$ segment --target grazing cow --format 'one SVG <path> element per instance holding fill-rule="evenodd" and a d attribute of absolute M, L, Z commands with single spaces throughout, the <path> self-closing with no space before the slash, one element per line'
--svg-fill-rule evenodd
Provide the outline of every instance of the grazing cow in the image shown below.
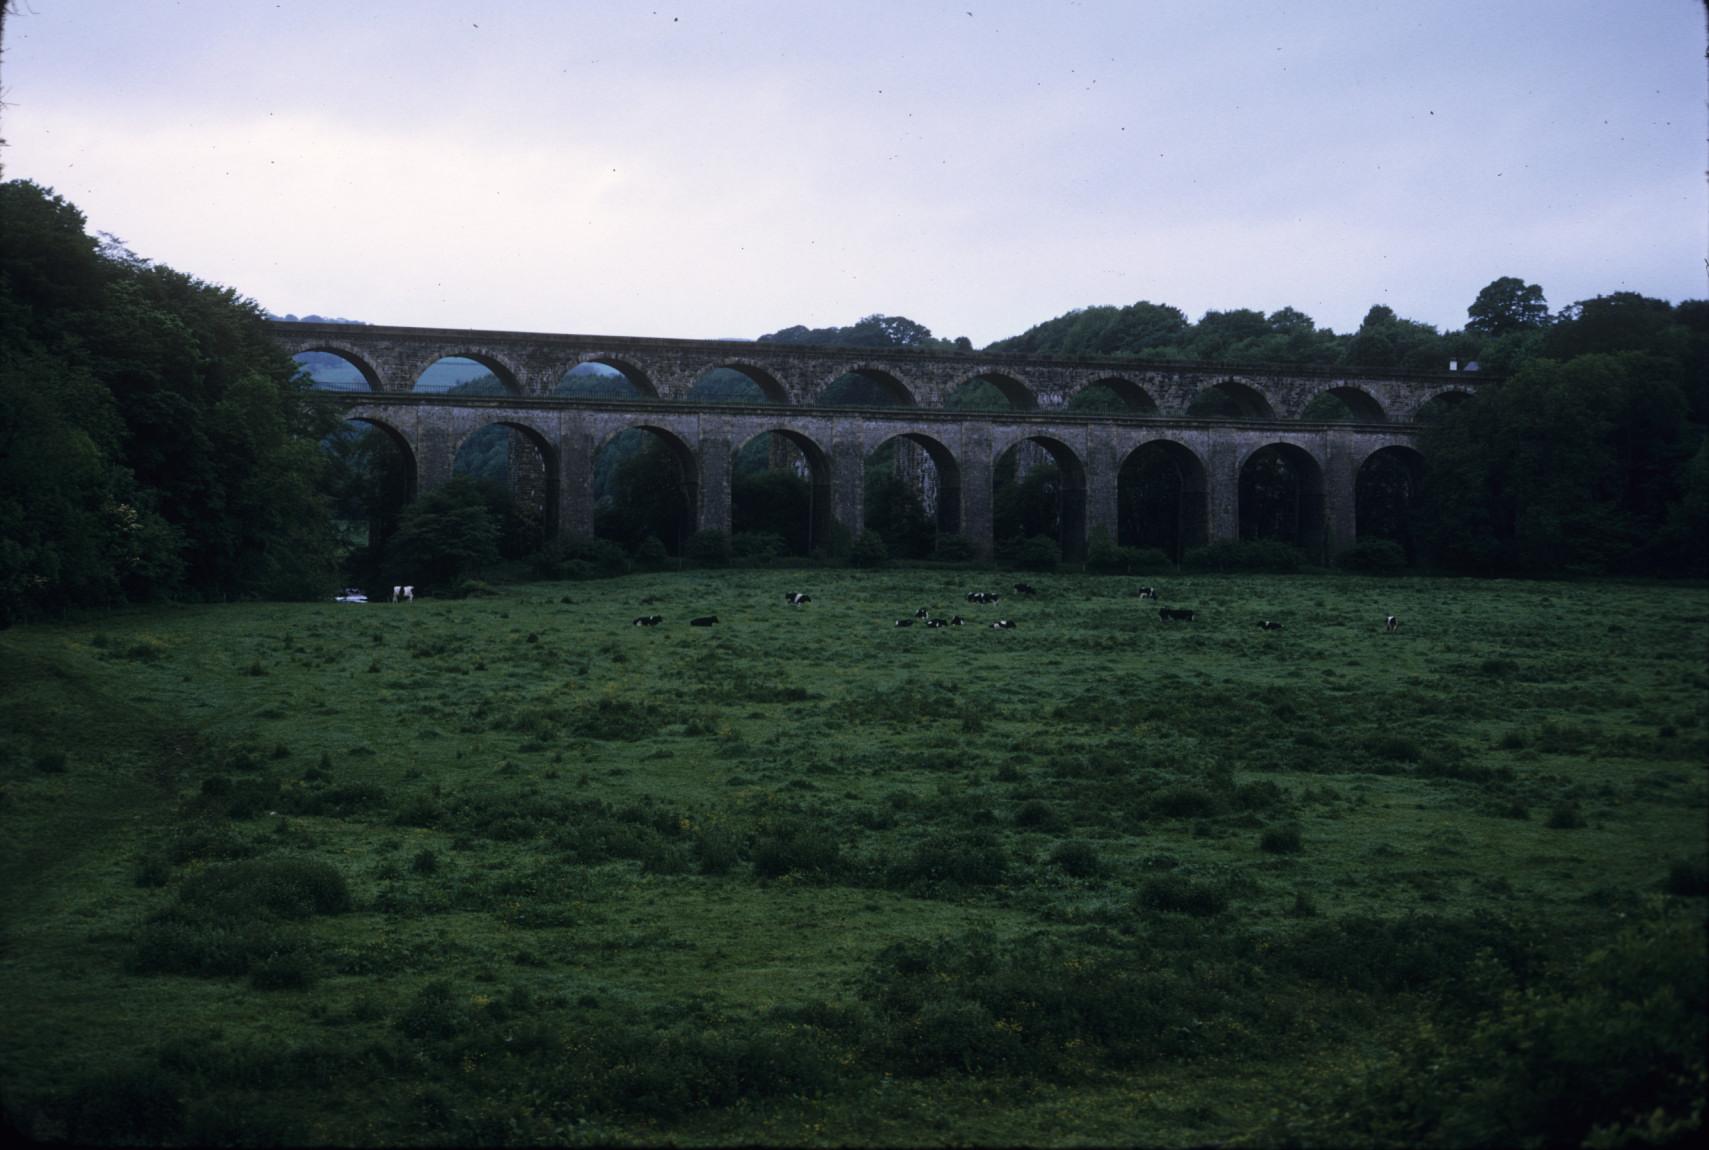
<path fill-rule="evenodd" d="M 961 616 L 955 615 L 949 621 L 949 625 L 954 626 L 960 626 L 964 625 L 965 621 Z"/>
<path fill-rule="evenodd" d="M 690 620 L 690 625 L 697 627 L 710 627 L 718 622 L 718 616 L 712 615 L 694 618 Z"/>
<path fill-rule="evenodd" d="M 402 589 L 401 585 L 393 585 L 391 600 L 395 603 L 399 601 L 402 593 Z"/>
<path fill-rule="evenodd" d="M 895 620 L 895 626 L 899 628 L 904 627 L 911 627 L 915 621 L 913 618 L 903 618 Z"/>
<path fill-rule="evenodd" d="M 632 626 L 653 627 L 658 625 L 663 622 L 664 618 L 662 615 L 651 615 L 634 618 Z"/>
<path fill-rule="evenodd" d="M 1176 620 L 1191 622 L 1195 621 L 1196 614 L 1193 610 L 1160 608 L 1158 613 L 1161 622 Z"/>
<path fill-rule="evenodd" d="M 1015 629 L 1016 625 L 1013 621 L 1006 619 L 999 619 L 991 624 L 991 629 Z"/>
<path fill-rule="evenodd" d="M 1155 600 L 1159 597 L 1157 588 L 1147 586 L 1140 589 L 1138 593 L 1138 597 L 1145 599 Z"/>
<path fill-rule="evenodd" d="M 939 628 L 947 626 L 946 622 L 940 619 L 926 619 L 924 625 L 929 628 Z"/>
<path fill-rule="evenodd" d="M 1396 616 L 1392 615 L 1386 616 L 1385 631 L 1391 633 L 1399 630 L 1400 622 Z"/>
<path fill-rule="evenodd" d="M 1036 589 L 1028 583 L 1021 582 L 1013 585 L 1013 589 L 1017 594 L 1028 595 L 1036 595 Z"/>
<path fill-rule="evenodd" d="M 927 619 L 929 614 L 928 608 L 922 607 L 915 612 L 914 618 L 922 621 Z"/>
<path fill-rule="evenodd" d="M 803 605 L 811 602 L 810 596 L 800 593 L 786 593 L 786 601 L 792 605 Z"/>
<path fill-rule="evenodd" d="M 1259 628 L 1268 631 L 1279 631 L 1283 629 L 1283 625 L 1278 622 L 1265 620 L 1258 624 Z"/>
<path fill-rule="evenodd" d="M 403 585 L 402 592 L 404 601 L 409 602 L 413 602 L 414 594 L 414 590 L 413 585 Z"/>

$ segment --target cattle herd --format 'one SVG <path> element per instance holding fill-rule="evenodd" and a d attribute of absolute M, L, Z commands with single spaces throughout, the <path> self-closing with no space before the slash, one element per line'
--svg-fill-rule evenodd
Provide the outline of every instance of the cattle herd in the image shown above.
<path fill-rule="evenodd" d="M 910 616 L 895 619 L 894 628 L 907 628 L 918 624 L 931 629 L 968 625 L 969 621 L 958 614 L 946 619 L 932 617 L 930 608 L 921 606 Z M 1157 612 L 1160 623 L 1195 622 L 1198 614 L 1194 609 L 1160 607 Z M 1001 601 L 1001 594 L 981 590 L 967 592 L 966 601 L 977 605 L 994 605 Z M 631 625 L 639 627 L 654 627 L 664 623 L 664 615 L 655 614 L 635 617 Z M 811 596 L 801 592 L 784 592 L 784 601 L 791 606 L 803 606 L 812 603 Z M 1036 597 L 1039 592 L 1030 583 L 1020 582 L 1013 585 L 1014 592 L 1019 596 Z M 1138 588 L 1135 597 L 1154 601 L 1160 599 L 1160 589 L 1152 586 Z M 719 623 L 716 615 L 691 618 L 690 626 L 709 627 Z M 991 629 L 1004 630 L 1016 629 L 1016 623 L 1007 617 L 988 624 Z M 1272 620 L 1260 620 L 1257 625 L 1259 629 L 1273 632 L 1283 630 L 1283 623 Z M 1401 622 L 1395 615 L 1386 615 L 1384 629 L 1388 634 L 1398 631 Z M 413 587 L 394 588 L 394 601 L 403 592 L 405 598 L 412 598 Z"/>

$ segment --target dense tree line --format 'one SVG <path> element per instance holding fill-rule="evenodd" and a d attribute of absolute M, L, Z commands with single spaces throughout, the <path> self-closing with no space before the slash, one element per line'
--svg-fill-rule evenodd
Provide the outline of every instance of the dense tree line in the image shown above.
<path fill-rule="evenodd" d="M 0 183 L 0 458 L 0 622 L 80 606 L 165 597 L 304 596 L 322 593 L 336 576 L 334 540 L 326 498 L 318 487 L 321 437 L 330 427 L 294 380 L 296 368 L 267 335 L 259 307 L 235 293 L 136 257 L 117 242 L 88 235 L 83 215 L 67 201 L 28 181 Z"/>
<path fill-rule="evenodd" d="M 411 498 L 407 461 L 379 432 L 353 434 L 310 402 L 296 365 L 277 350 L 253 301 L 136 256 L 110 237 L 91 236 L 75 206 L 30 181 L 0 185 L 0 624 L 77 607 L 168 597 L 316 596 L 351 575 L 382 580 L 394 561 L 464 572 L 495 556 L 518 558 L 539 543 L 538 528 L 494 481 L 509 461 L 509 433 L 496 430 L 470 455 L 474 481 L 431 503 Z M 1354 333 L 1334 334 L 1295 309 L 1209 311 L 1196 322 L 1163 303 L 1077 309 L 986 350 L 1374 370 L 1442 370 L 1450 361 L 1481 366 L 1478 394 L 1443 413 L 1424 435 L 1422 477 L 1395 472 L 1381 483 L 1423 492 L 1360 528 L 1404 539 L 1409 554 L 1446 569 L 1493 573 L 1612 572 L 1709 575 L 1709 301 L 1669 302 L 1623 291 L 1550 311 L 1541 286 L 1503 276 L 1477 294 L 1463 329 L 1442 332 L 1376 305 Z M 604 461 L 600 531 L 635 552 L 683 549 L 691 529 L 684 476 L 671 454 L 639 432 Z M 769 444 L 755 441 L 738 456 L 731 495 L 736 529 L 802 553 L 832 543 L 813 521 L 811 486 L 794 470 L 773 468 Z M 868 473 L 869 526 L 896 556 L 928 555 L 936 528 L 915 492 L 881 452 Z M 845 328 L 788 327 L 759 338 L 772 343 L 971 350 L 967 339 L 942 340 L 908 317 L 870 315 Z M 1049 468 L 1008 477 L 997 502 L 1005 531 L 1049 534 L 1057 475 Z M 704 399 L 755 402 L 752 380 L 713 379 Z M 993 387 L 955 398 L 967 408 L 1007 405 Z M 456 561 L 439 565 L 429 554 L 449 537 Z M 365 523 L 363 539 L 340 539 L 337 523 Z M 837 402 L 888 402 L 852 393 Z"/>

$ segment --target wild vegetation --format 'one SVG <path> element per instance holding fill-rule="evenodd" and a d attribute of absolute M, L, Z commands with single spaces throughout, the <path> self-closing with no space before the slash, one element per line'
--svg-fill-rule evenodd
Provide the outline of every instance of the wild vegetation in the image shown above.
<path fill-rule="evenodd" d="M 705 571 L 512 586 L 495 595 L 401 605 L 247 604 L 136 610 L 0 635 L 1 1076 L 7 1120 L 34 1137 L 88 1142 L 587 1143 L 1471 1144 L 1684 1142 L 1701 1129 L 1704 1082 L 1708 614 L 1698 590 L 1654 584 L 1485 583 L 1400 577 L 1179 574 L 1155 582 L 1197 622 L 1164 624 L 1125 576 L 1029 575 L 1038 597 L 977 608 L 967 590 L 1008 590 L 989 570 Z M 919 606 L 971 626 L 895 628 Z"/>

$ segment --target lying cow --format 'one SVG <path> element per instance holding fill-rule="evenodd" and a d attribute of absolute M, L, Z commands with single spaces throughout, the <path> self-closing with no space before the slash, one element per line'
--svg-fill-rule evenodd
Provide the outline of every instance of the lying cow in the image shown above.
<path fill-rule="evenodd" d="M 1016 625 L 1013 621 L 1006 619 L 999 619 L 990 625 L 992 629 L 1015 629 Z"/>
<path fill-rule="evenodd" d="M 1386 615 L 1385 632 L 1391 633 L 1399 630 L 1400 622 L 1396 616 L 1392 615 Z"/>
<path fill-rule="evenodd" d="M 802 593 L 796 593 L 792 592 L 786 594 L 785 598 L 787 603 L 794 605 L 803 605 L 811 602 L 810 596 Z"/>
<path fill-rule="evenodd" d="M 1138 593 L 1138 597 L 1145 599 L 1155 600 L 1159 598 L 1158 588 L 1147 586 L 1140 589 Z"/>
<path fill-rule="evenodd" d="M 938 619 L 926 619 L 923 624 L 928 628 L 941 628 L 948 625 L 944 620 Z"/>
<path fill-rule="evenodd" d="M 1001 598 L 998 594 L 980 591 L 968 592 L 967 601 L 987 605 L 997 603 Z"/>
<path fill-rule="evenodd" d="M 1259 628 L 1268 631 L 1279 631 L 1283 629 L 1283 625 L 1278 622 L 1265 620 L 1258 624 Z"/>
<path fill-rule="evenodd" d="M 662 623 L 665 618 L 661 615 L 655 615 L 636 617 L 633 621 L 632 625 L 642 627 L 653 627 Z"/>
<path fill-rule="evenodd" d="M 690 620 L 690 625 L 697 627 L 709 627 L 718 623 L 718 618 L 714 615 L 694 618 Z"/>
<path fill-rule="evenodd" d="M 1195 611 L 1187 609 L 1178 609 L 1160 608 L 1158 613 L 1160 621 L 1165 622 L 1176 620 L 1190 622 L 1195 621 L 1196 615 Z"/>
<path fill-rule="evenodd" d="M 1017 594 L 1026 595 L 1034 595 L 1037 593 L 1035 588 L 1029 583 L 1021 582 L 1013 585 L 1013 589 Z"/>
<path fill-rule="evenodd" d="M 899 628 L 906 627 L 910 627 L 914 625 L 915 619 L 911 618 L 903 618 L 895 620 L 895 626 Z"/>

